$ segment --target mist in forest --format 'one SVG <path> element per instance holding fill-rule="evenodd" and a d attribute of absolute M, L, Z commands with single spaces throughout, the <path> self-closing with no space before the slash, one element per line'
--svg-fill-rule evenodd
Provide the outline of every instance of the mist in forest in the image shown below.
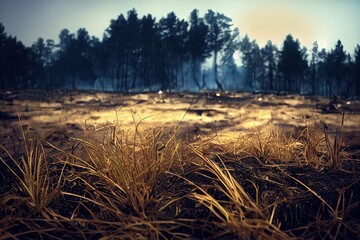
<path fill-rule="evenodd" d="M 187 91 L 191 92 L 208 91 L 234 91 L 294 93 L 329 96 L 360 97 L 360 45 L 355 46 L 354 54 L 346 52 L 340 39 L 330 50 L 322 49 L 315 40 L 311 49 L 304 47 L 298 38 L 289 33 L 280 47 L 269 41 L 261 48 L 255 39 L 250 39 L 249 35 L 240 36 L 239 29 L 234 26 L 232 19 L 221 13 L 211 10 L 201 16 L 196 8 L 189 15 L 189 19 L 179 19 L 174 11 L 158 20 L 150 14 L 139 16 L 134 8 L 127 12 L 111 20 L 110 25 L 106 28 L 102 39 L 90 35 L 84 27 L 73 33 L 65 28 L 60 31 L 58 40 L 38 38 L 29 48 L 16 38 L 6 33 L 6 27 L 0 22 L 0 89 L 60 89 L 106 91 L 127 93 L 138 92 L 152 92 L 161 90 L 171 92 Z"/>

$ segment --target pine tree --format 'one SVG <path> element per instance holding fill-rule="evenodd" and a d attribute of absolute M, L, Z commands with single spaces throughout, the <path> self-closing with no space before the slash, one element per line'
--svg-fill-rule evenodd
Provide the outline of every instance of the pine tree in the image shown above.
<path fill-rule="evenodd" d="M 108 66 L 111 78 L 113 78 L 113 88 L 116 90 L 123 90 L 123 77 L 126 73 L 125 72 L 125 55 L 126 33 L 126 28 L 127 22 L 123 14 L 120 14 L 116 20 L 111 20 L 110 26 L 107 28 L 106 33 L 104 37 L 103 44 L 105 44 L 105 48 L 109 54 Z"/>
<path fill-rule="evenodd" d="M 209 55 L 208 42 L 207 43 L 208 26 L 205 24 L 203 19 L 198 17 L 198 10 L 194 9 L 190 15 L 190 24 L 189 37 L 187 41 L 187 50 L 189 53 L 191 65 L 192 78 L 199 90 L 204 87 L 205 83 L 200 84 L 200 75 L 201 65 Z"/>
<path fill-rule="evenodd" d="M 360 96 L 360 45 L 357 45 L 355 49 L 355 58 L 354 62 L 355 64 L 354 68 L 355 82 L 356 95 L 359 96 Z"/>
<path fill-rule="evenodd" d="M 223 83 L 228 82 L 226 83 L 231 84 L 233 89 L 236 85 L 238 81 L 237 80 L 238 76 L 237 71 L 237 66 L 234 59 L 234 55 L 237 50 L 238 52 L 239 38 L 239 32 L 238 28 L 235 28 L 232 32 L 231 36 L 229 40 L 226 44 L 223 51 L 221 59 L 221 82 Z M 227 88 L 228 90 L 228 86 L 226 86 Z"/>
<path fill-rule="evenodd" d="M 209 30 L 207 38 L 209 48 L 213 53 L 213 59 L 214 75 L 215 81 L 219 90 L 224 92 L 224 88 L 218 78 L 218 62 L 217 64 L 218 53 L 223 49 L 225 45 L 229 40 L 231 36 L 231 19 L 227 17 L 223 14 L 213 12 L 212 10 L 208 10 L 205 16 L 206 22 L 208 24 Z"/>
<path fill-rule="evenodd" d="M 285 91 L 300 91 L 300 87 L 299 80 L 303 75 L 304 71 L 307 67 L 307 64 L 305 52 L 300 47 L 300 42 L 296 39 L 295 41 L 290 33 L 284 41 L 283 48 L 280 53 L 279 59 L 279 63 L 278 67 L 283 76 L 285 81 L 284 88 Z"/>
<path fill-rule="evenodd" d="M 311 60 L 310 64 L 311 74 L 311 88 L 312 94 L 316 94 L 318 89 L 318 80 L 317 75 L 318 71 L 319 53 L 318 54 L 319 47 L 317 42 L 316 40 L 313 44 L 313 46 L 311 52 Z"/>
<path fill-rule="evenodd" d="M 267 83 L 267 88 L 271 91 L 273 91 L 275 86 L 274 87 L 275 83 L 274 84 L 275 78 L 277 65 L 278 59 L 278 51 L 276 46 L 269 40 L 265 46 L 262 51 L 263 53 L 265 72 L 265 76 L 266 74 L 265 80 Z"/>
<path fill-rule="evenodd" d="M 341 95 L 343 90 L 343 80 L 345 73 L 345 69 L 346 53 L 343 48 L 343 46 L 340 40 L 338 40 L 336 44 L 335 48 L 333 51 L 333 60 L 334 75 L 336 82 L 335 90 L 337 95 Z"/>
<path fill-rule="evenodd" d="M 265 76 L 264 61 L 263 54 L 259 46 L 255 40 L 251 41 L 246 34 L 240 44 L 240 50 L 242 53 L 242 57 L 241 57 L 243 65 L 244 65 L 246 74 L 245 75 L 249 87 L 254 91 L 258 89 L 258 87 L 263 87 L 264 83 L 264 74 Z"/>

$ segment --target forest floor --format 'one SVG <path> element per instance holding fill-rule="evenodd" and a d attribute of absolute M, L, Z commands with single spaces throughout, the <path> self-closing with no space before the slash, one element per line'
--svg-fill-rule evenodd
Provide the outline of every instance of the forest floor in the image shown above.
<path fill-rule="evenodd" d="M 339 100 L 333 104 L 326 98 L 314 96 L 238 93 L 161 93 L 123 94 L 90 92 L 34 91 L 12 92 L 0 92 L 0 198 L 0 239 L 46 237 L 53 238 L 60 236 L 76 239 L 105 237 L 168 239 L 289 239 L 293 238 L 348 239 L 360 239 L 360 100 Z M 25 170 L 31 168 L 31 161 L 43 158 L 48 161 L 32 168 L 41 172 L 37 177 Z M 120 157 L 127 165 L 116 165 Z M 36 188 L 41 184 L 48 187 Z"/>

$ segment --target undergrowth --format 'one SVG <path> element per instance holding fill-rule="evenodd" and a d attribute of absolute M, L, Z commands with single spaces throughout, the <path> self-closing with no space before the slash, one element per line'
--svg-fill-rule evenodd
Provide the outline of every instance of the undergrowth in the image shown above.
<path fill-rule="evenodd" d="M 0 158 L 2 164 L 15 179 L 6 192 L 1 192 L 0 219 L 0 239 L 37 238 L 58 238 L 60 233 L 63 238 L 81 239 L 85 238 L 154 239 L 234 238 L 243 239 L 295 239 L 309 238 L 336 239 L 349 233 L 356 236 L 360 223 L 347 218 L 358 203 L 343 190 L 339 191 L 336 202 L 332 203 L 325 199 L 309 185 L 286 170 L 291 167 L 310 167 L 319 172 L 325 169 L 341 170 L 343 162 L 349 161 L 344 150 L 342 131 L 330 132 L 328 126 L 315 123 L 306 123 L 298 136 L 282 133 L 275 125 L 253 134 L 240 136 L 235 142 L 217 143 L 211 139 L 187 144 L 177 137 L 178 127 L 141 128 L 141 121 L 135 122 L 133 129 L 122 129 L 120 124 L 99 127 L 84 125 L 83 137 L 71 137 L 61 133 L 71 143 L 67 149 L 50 140 L 57 131 L 42 137 L 34 130 L 23 128 L 20 120 L 22 154 L 15 154 L 2 147 Z M 296 190 L 309 194 L 319 201 L 319 211 L 308 224 L 290 229 L 282 229 L 282 218 L 276 214 L 281 205 L 292 203 L 291 193 L 295 187 L 281 185 L 277 179 L 270 179 L 269 174 L 244 180 L 249 184 L 245 186 L 230 164 L 242 163 L 245 159 L 255 159 L 260 166 L 276 170 L 279 178 L 296 183 Z M 289 196 L 285 198 L 266 198 L 260 182 L 280 185 Z M 254 167 L 250 166 L 255 175 Z"/>

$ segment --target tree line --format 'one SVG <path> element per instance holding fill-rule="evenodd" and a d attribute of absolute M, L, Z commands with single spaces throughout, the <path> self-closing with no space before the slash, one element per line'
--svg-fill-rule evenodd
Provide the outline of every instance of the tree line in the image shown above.
<path fill-rule="evenodd" d="M 223 14 L 210 10 L 201 17 L 197 9 L 192 11 L 188 20 L 179 19 L 173 11 L 158 21 L 150 13 L 140 18 L 134 8 L 125 15 L 121 14 L 115 19 L 111 20 L 109 27 L 105 30 L 102 40 L 90 35 L 85 28 L 80 28 L 75 34 L 66 29 L 61 30 L 58 44 L 53 40 L 37 39 L 31 47 L 25 47 L 23 43 L 15 38 L 6 34 L 4 25 L 0 22 L 0 89 L 27 89 L 31 88 L 48 89 L 58 88 L 108 90 L 121 92 L 155 90 L 163 89 L 171 91 L 188 90 L 193 91 L 208 90 L 293 92 L 297 93 L 329 96 L 360 97 L 360 45 L 356 46 L 354 54 L 346 53 L 339 39 L 332 50 L 320 49 L 316 41 L 311 50 L 306 49 L 291 34 L 287 35 L 280 49 L 269 40 L 264 47 L 260 47 L 257 42 L 246 35 L 241 38 L 238 29 L 233 27 L 232 20 Z M 243 63 L 239 67 L 235 60 L 239 60 Z"/>

